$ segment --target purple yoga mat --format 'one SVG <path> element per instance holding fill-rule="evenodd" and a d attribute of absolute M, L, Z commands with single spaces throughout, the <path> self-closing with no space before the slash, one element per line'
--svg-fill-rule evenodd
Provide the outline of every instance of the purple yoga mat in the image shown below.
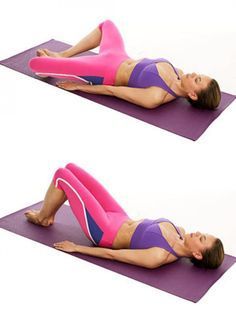
<path fill-rule="evenodd" d="M 100 95 L 94 95 L 76 91 L 71 92 L 93 101 L 146 122 L 176 134 L 196 141 L 201 135 L 216 118 L 232 103 L 236 96 L 222 92 L 222 99 L 219 107 L 216 111 L 206 110 L 202 110 L 194 108 L 182 97 L 155 109 L 145 109 L 115 97 Z M 52 78 L 43 79 L 36 76 L 28 67 L 28 62 L 35 54 L 36 49 L 41 48 L 47 48 L 56 51 L 61 51 L 71 46 L 69 45 L 53 39 L 23 52 L 0 62 L 0 64 L 55 86 L 58 79 Z M 93 52 L 86 52 L 79 55 L 89 55 L 94 54 Z"/>
<path fill-rule="evenodd" d="M 113 271 L 144 283 L 182 298 L 195 302 L 197 302 L 218 279 L 236 262 L 236 258 L 232 256 L 226 255 L 223 264 L 216 270 L 204 270 L 193 266 L 189 260 L 184 258 L 173 263 L 153 270 L 148 269 L 115 261 L 107 260 L 100 258 L 92 257 L 76 253 L 66 253 Z M 28 209 L 40 209 L 41 202 L 38 203 L 16 212 L 0 219 L 0 227 L 17 234 L 52 247 L 53 243 L 68 240 L 83 245 L 92 246 L 92 243 L 85 236 L 78 222 L 72 213 L 69 206 L 63 205 L 57 214 L 54 224 L 47 228 L 35 225 L 27 221 L 23 214 Z"/>

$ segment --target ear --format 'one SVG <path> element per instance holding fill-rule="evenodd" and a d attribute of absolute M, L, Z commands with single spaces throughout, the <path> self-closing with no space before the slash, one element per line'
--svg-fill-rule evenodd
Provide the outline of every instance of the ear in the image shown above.
<path fill-rule="evenodd" d="M 192 100 L 197 100 L 198 99 L 198 95 L 193 91 L 191 92 L 189 92 L 188 95 Z"/>
<path fill-rule="evenodd" d="M 201 252 L 199 251 L 195 251 L 197 252 L 192 252 L 193 257 L 199 260 L 202 260 L 203 257 Z"/>

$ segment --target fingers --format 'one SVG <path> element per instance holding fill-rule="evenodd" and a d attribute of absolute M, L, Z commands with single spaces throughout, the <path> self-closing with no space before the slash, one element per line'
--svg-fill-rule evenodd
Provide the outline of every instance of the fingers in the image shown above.
<path fill-rule="evenodd" d="M 78 88 L 78 84 L 72 81 L 59 81 L 61 82 L 57 82 L 56 85 L 61 88 L 72 91 L 75 90 L 79 89 Z"/>
<path fill-rule="evenodd" d="M 61 247 L 69 242 L 70 241 L 64 241 L 55 243 L 54 242 L 54 246 L 61 246 Z"/>
<path fill-rule="evenodd" d="M 59 87 L 63 88 L 67 86 L 68 85 L 68 81 L 59 81 L 61 82 L 57 82 L 56 85 Z"/>
<path fill-rule="evenodd" d="M 53 244 L 54 248 L 62 250 L 66 250 L 67 249 L 71 246 L 75 244 L 74 243 L 69 241 L 63 241 L 61 242 L 55 243 Z"/>
<path fill-rule="evenodd" d="M 60 88 L 67 90 L 71 90 L 71 91 L 75 89 L 75 87 L 73 83 L 69 81 L 60 81 L 62 82 L 57 82 L 56 85 Z"/>
<path fill-rule="evenodd" d="M 55 243 L 53 244 L 54 248 L 59 250 L 63 250 L 64 247 L 63 242 L 59 242 L 61 243 Z"/>

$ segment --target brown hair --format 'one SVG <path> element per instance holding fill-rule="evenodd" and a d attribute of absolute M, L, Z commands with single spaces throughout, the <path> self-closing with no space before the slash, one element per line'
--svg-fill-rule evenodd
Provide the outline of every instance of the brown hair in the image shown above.
<path fill-rule="evenodd" d="M 192 263 L 196 266 L 203 268 L 207 268 L 214 269 L 220 266 L 223 261 L 224 257 L 224 250 L 223 245 L 220 239 L 216 239 L 213 245 L 210 249 L 206 249 L 202 254 L 203 258 L 200 260 L 197 259 L 193 257 L 191 260 Z"/>
<path fill-rule="evenodd" d="M 221 98 L 221 94 L 219 86 L 216 80 L 214 79 L 212 79 L 208 85 L 208 87 L 204 89 L 197 94 L 198 98 L 197 100 L 194 100 L 189 97 L 187 98 L 191 105 L 197 108 L 204 109 L 216 109 L 219 105 Z"/>

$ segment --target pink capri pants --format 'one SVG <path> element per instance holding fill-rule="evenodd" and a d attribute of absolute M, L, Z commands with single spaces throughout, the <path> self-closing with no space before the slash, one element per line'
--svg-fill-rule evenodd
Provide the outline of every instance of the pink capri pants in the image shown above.
<path fill-rule="evenodd" d="M 34 73 L 60 78 L 68 78 L 66 79 L 77 77 L 87 80 L 93 84 L 102 85 L 114 85 L 117 71 L 121 63 L 125 60 L 130 58 L 125 51 L 123 40 L 117 28 L 111 20 L 107 20 L 98 25 L 103 35 L 102 36 L 100 46 L 99 54 L 69 58 L 38 57 L 32 58 L 29 63 L 29 66 Z"/>
<path fill-rule="evenodd" d="M 121 207 L 98 181 L 85 171 L 71 162 L 64 168 L 59 168 L 55 174 L 53 180 L 55 187 L 64 191 L 68 200 L 72 210 L 85 234 L 96 246 L 101 246 L 111 248 L 116 235 L 119 229 L 124 222 L 130 219 L 123 209 Z"/>

